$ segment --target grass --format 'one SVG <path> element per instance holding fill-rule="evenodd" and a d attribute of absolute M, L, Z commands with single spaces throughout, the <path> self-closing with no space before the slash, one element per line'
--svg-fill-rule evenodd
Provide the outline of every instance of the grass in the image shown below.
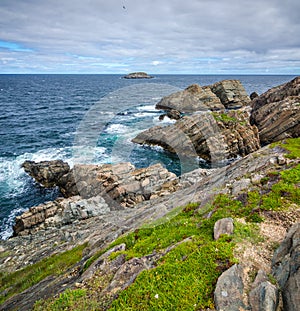
<path fill-rule="evenodd" d="M 220 113 L 214 112 L 212 114 L 215 120 L 218 121 L 219 121 L 226 124 L 231 123 L 236 123 L 239 121 L 236 118 L 232 117 L 231 118 L 228 114 L 224 113 Z"/>
<path fill-rule="evenodd" d="M 13 295 L 19 293 L 36 284 L 45 278 L 50 275 L 62 275 L 65 271 L 76 263 L 81 260 L 83 251 L 87 244 L 83 244 L 63 253 L 59 254 L 53 255 L 34 264 L 12 273 L 0 276 L 0 293 L 2 292 L 0 299 L 0 304 L 6 300 Z"/>
<path fill-rule="evenodd" d="M 285 157 L 291 159 L 295 159 L 300 157 L 300 137 L 298 138 L 293 138 L 287 139 L 282 142 L 279 142 L 273 143 L 269 146 L 272 148 L 279 146 L 287 150 L 289 153 L 285 155 Z"/>

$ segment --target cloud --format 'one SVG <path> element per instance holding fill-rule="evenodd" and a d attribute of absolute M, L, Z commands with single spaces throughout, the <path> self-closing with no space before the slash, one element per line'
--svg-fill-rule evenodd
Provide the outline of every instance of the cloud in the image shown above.
<path fill-rule="evenodd" d="M 271 73 L 283 73 L 300 74 L 300 21 L 299 17 L 300 5 L 298 0 L 288 0 L 283 2 L 278 0 L 218 0 L 214 1 L 202 0 L 154 0 L 150 1 L 142 0 L 71 0 L 60 1 L 56 0 L 41 1 L 37 0 L 1 0 L 0 5 L 0 58 L 7 61 L 0 63 L 0 72 L 52 72 L 119 73 L 140 70 L 156 73 L 264 73 L 267 69 Z"/>
<path fill-rule="evenodd" d="M 163 63 L 162 61 L 154 60 L 156 61 L 152 61 L 151 64 L 155 66 L 157 66 Z"/>

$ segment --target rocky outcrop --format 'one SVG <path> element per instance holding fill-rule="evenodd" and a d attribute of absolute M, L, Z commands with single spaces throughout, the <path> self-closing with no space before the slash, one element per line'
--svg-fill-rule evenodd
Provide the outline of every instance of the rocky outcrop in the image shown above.
<path fill-rule="evenodd" d="M 196 84 L 194 84 L 181 91 L 177 92 L 162 98 L 156 105 L 156 109 L 160 109 L 168 111 L 171 110 L 176 110 L 182 113 L 187 113 L 199 111 L 216 110 L 223 110 L 224 107 L 219 98 L 213 93 L 209 87 L 202 87 Z"/>
<path fill-rule="evenodd" d="M 62 194 L 67 198 L 79 195 L 84 199 L 101 196 L 113 206 L 117 203 L 124 207 L 131 207 L 137 203 L 150 199 L 152 195 L 161 196 L 177 190 L 178 186 L 178 182 L 175 174 L 171 173 L 160 164 L 156 164 L 146 168 L 137 169 L 130 163 L 126 163 L 95 165 L 76 165 L 64 175 L 65 169 L 53 176 L 52 171 L 53 166 L 57 167 L 56 161 L 51 161 L 39 163 L 31 162 L 26 162 L 27 171 L 30 171 L 31 176 L 46 187 L 51 186 L 58 186 Z M 34 168 L 42 166 L 42 170 L 44 178 L 40 178 L 40 171 Z M 65 167 L 63 165 L 60 161 L 61 167 Z"/>
<path fill-rule="evenodd" d="M 60 160 L 56 160 L 52 161 L 42 161 L 37 163 L 33 161 L 26 161 L 22 164 L 23 170 L 32 177 L 39 183 L 45 187 L 54 187 L 59 185 L 59 181 L 64 175 L 69 173 L 70 169 L 69 164 Z"/>
<path fill-rule="evenodd" d="M 214 299 L 216 310 L 221 311 L 232 311 L 247 310 L 247 302 L 244 301 L 243 292 L 244 294 L 244 281 L 246 272 L 244 267 L 240 265 L 234 265 L 224 272 L 222 274 L 219 278 L 217 282 L 214 295 Z"/>
<path fill-rule="evenodd" d="M 250 103 L 250 99 L 243 86 L 239 80 L 224 80 L 211 85 L 202 87 L 197 84 L 191 85 L 182 91 L 176 92 L 161 99 L 161 101 L 156 104 L 156 109 L 160 109 L 168 111 L 172 109 L 176 110 L 182 113 L 190 113 L 200 111 L 205 111 L 210 110 L 215 111 L 227 109 L 237 109 L 247 105 Z"/>
<path fill-rule="evenodd" d="M 218 82 L 210 86 L 209 86 L 213 93 L 219 98 L 226 109 L 238 109 L 244 106 L 246 106 L 250 103 L 250 99 L 243 86 L 239 80 L 225 80 Z"/>
<path fill-rule="evenodd" d="M 217 282 L 214 294 L 214 298 L 215 306 L 217 311 L 233 311 L 248 310 L 259 311 L 263 310 L 268 311 L 276 311 L 279 303 L 279 290 L 269 282 L 265 273 L 261 271 L 257 274 L 254 282 L 250 285 L 251 291 L 248 290 L 249 285 L 247 268 L 244 266 L 239 264 L 233 266 L 221 274 Z"/>
<path fill-rule="evenodd" d="M 83 199 L 79 196 L 74 196 L 74 197 L 63 199 L 59 199 L 32 207 L 21 215 L 16 217 L 14 228 L 14 236 L 21 235 L 26 235 L 35 233 L 37 231 L 52 228 L 59 228 L 68 224 L 72 224 L 74 222 L 105 214 L 109 211 L 114 210 L 113 206 L 109 206 L 101 196 L 97 196 L 89 199 Z"/>
<path fill-rule="evenodd" d="M 260 139 L 263 144 L 269 143 L 290 137 L 300 137 L 300 77 L 298 77 L 289 82 L 271 89 L 266 92 L 252 101 L 251 123 L 258 127 Z"/>
<path fill-rule="evenodd" d="M 133 72 L 135 73 L 130 73 L 124 76 L 123 78 L 128 79 L 148 79 L 153 78 L 153 77 L 149 75 L 145 72 Z"/>
<path fill-rule="evenodd" d="M 248 120 L 248 113 L 240 111 L 231 111 L 227 114 L 217 113 L 211 114 L 209 113 L 195 114 L 191 116 L 186 116 L 179 120 L 174 124 L 165 127 L 157 126 L 149 129 L 137 135 L 132 141 L 139 144 L 158 145 L 171 152 L 176 153 L 180 156 L 196 157 L 198 156 L 208 161 L 215 162 L 222 161 L 239 156 L 244 156 L 256 150 L 260 147 L 257 129 L 255 126 L 251 126 Z"/>
<path fill-rule="evenodd" d="M 279 247 L 276 251 L 272 260 L 272 270 L 273 274 L 278 282 L 282 293 L 283 303 L 283 309 L 289 311 L 294 311 L 299 310 L 300 300 L 300 223 L 297 223 L 290 229 L 286 237 Z"/>

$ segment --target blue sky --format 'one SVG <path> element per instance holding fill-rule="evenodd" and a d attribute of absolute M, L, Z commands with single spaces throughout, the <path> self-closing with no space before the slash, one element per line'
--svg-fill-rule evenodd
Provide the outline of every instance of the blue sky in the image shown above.
<path fill-rule="evenodd" d="M 153 74 L 165 73 L 204 74 L 300 74 L 300 0 L 254 0 L 250 1 L 240 0 L 180 0 L 68 0 L 61 1 L 57 0 L 0 0 L 0 73 L 126 73 L 136 71 L 146 71 Z"/>

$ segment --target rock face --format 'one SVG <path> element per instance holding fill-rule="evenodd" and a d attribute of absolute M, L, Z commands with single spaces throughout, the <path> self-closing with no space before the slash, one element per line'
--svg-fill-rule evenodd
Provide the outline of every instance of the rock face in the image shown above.
<path fill-rule="evenodd" d="M 277 87 L 274 87 L 252 101 L 251 123 L 256 125 L 258 127 L 260 139 L 263 144 L 269 143 L 290 137 L 300 137 L 300 76 L 291 81 Z"/>
<path fill-rule="evenodd" d="M 247 268 L 239 264 L 238 265 L 234 265 L 223 273 L 219 278 L 217 282 L 214 297 L 215 306 L 217 311 L 239 311 L 243 310 L 262 311 L 260 310 L 269 311 L 276 311 L 279 303 L 279 290 L 267 280 L 267 276 L 263 273 L 259 272 L 253 284 L 250 293 L 248 293 L 247 286 Z"/>
<path fill-rule="evenodd" d="M 148 79 L 153 78 L 153 77 L 144 72 L 133 72 L 135 73 L 130 73 L 124 76 L 125 79 Z"/>
<path fill-rule="evenodd" d="M 57 228 L 78 221 L 104 214 L 113 209 L 111 206 L 110 208 L 103 198 L 99 196 L 88 199 L 83 199 L 77 196 L 65 199 L 59 199 L 32 207 L 28 211 L 23 213 L 21 216 L 17 216 L 14 227 L 14 236 L 32 234 L 37 231 L 49 228 Z"/>
<path fill-rule="evenodd" d="M 25 161 L 22 165 L 26 173 L 27 173 L 32 177 L 39 183 L 46 187 L 54 187 L 58 185 L 60 180 L 62 176 L 69 173 L 70 169 L 69 164 L 60 160 L 55 160 L 53 161 L 44 161 L 37 163 L 33 161 Z"/>
<path fill-rule="evenodd" d="M 156 104 L 156 109 L 160 109 L 168 111 L 171 110 L 176 110 L 182 113 L 186 112 L 207 111 L 208 109 L 213 110 L 220 110 L 225 109 L 219 98 L 213 93 L 209 87 L 202 87 L 196 84 L 194 84 L 181 91 L 177 92 L 170 95 L 162 98 L 160 102 Z"/>
<path fill-rule="evenodd" d="M 250 103 L 250 99 L 245 90 L 243 86 L 239 80 L 224 80 L 214 84 L 210 87 L 213 93 L 215 93 L 220 99 L 225 108 L 230 109 L 237 109 L 247 105 Z"/>
<path fill-rule="evenodd" d="M 244 284 L 245 272 L 244 267 L 238 265 L 234 265 L 224 272 L 219 278 L 217 282 L 215 291 L 214 295 L 214 299 L 216 310 L 221 311 L 234 311 L 245 310 L 247 309 L 246 305 L 243 300 Z"/>
<path fill-rule="evenodd" d="M 58 168 L 56 174 L 52 175 L 53 166 L 57 168 L 56 161 L 48 161 L 40 163 L 30 162 L 25 162 L 26 167 L 32 177 L 46 187 L 53 186 L 58 186 L 61 192 L 66 198 L 78 195 L 85 199 L 101 195 L 111 203 L 115 201 L 126 207 L 130 207 L 137 203 L 150 199 L 152 194 L 159 196 L 175 191 L 178 183 L 176 175 L 170 172 L 160 164 L 156 164 L 146 168 L 137 169 L 130 163 L 126 163 L 95 165 L 76 165 L 69 171 L 63 169 L 68 166 L 65 162 L 60 162 L 62 170 L 60 173 Z M 34 168 L 42 166 L 42 179 L 40 171 Z"/>
<path fill-rule="evenodd" d="M 187 113 L 210 110 L 214 111 L 228 109 L 237 109 L 249 104 L 250 100 L 243 86 L 239 80 L 224 80 L 211 85 L 202 87 L 196 84 L 191 85 L 184 90 L 177 92 L 165 97 L 156 105 L 156 109 L 169 110 L 173 109 L 183 113 Z"/>
<path fill-rule="evenodd" d="M 290 229 L 286 237 L 279 247 L 276 251 L 272 260 L 272 270 L 273 274 L 277 280 L 279 285 L 282 292 L 283 304 L 283 309 L 289 311 L 294 311 L 299 310 L 300 300 L 300 223 L 297 223 Z"/>
<path fill-rule="evenodd" d="M 132 141 L 139 144 L 158 145 L 171 152 L 176 153 L 180 156 L 187 156 L 194 157 L 198 156 L 208 161 L 220 161 L 239 156 L 244 156 L 256 150 L 260 147 L 258 135 L 258 132 L 255 126 L 251 126 L 248 120 L 248 113 L 240 111 L 230 111 L 227 115 L 215 112 L 213 115 L 209 113 L 195 114 L 191 116 L 186 116 L 179 120 L 174 124 L 165 127 L 157 126 L 149 129 L 137 135 Z"/>

